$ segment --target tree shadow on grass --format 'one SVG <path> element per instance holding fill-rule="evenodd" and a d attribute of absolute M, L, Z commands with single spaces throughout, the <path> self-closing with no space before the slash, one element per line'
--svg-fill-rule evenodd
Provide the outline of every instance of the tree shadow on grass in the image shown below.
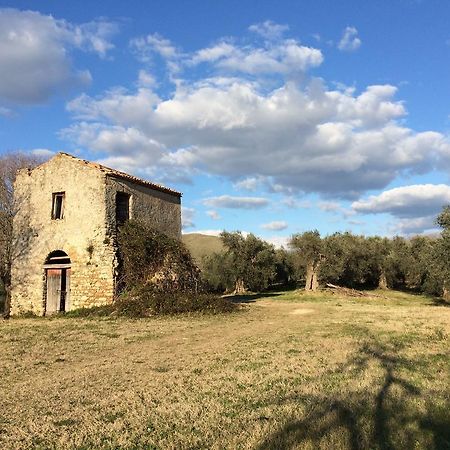
<path fill-rule="evenodd" d="M 445 300 L 445 299 L 438 297 L 434 297 L 431 299 L 431 303 L 428 304 L 431 306 L 446 307 L 450 307 L 450 302 Z"/>
<path fill-rule="evenodd" d="M 334 437 L 341 443 L 339 447 L 351 450 L 376 449 L 381 450 L 399 450 L 417 448 L 426 448 L 432 450 L 450 449 L 450 401 L 446 396 L 440 404 L 435 398 L 424 401 L 419 388 L 398 374 L 400 368 L 413 373 L 416 362 L 398 356 L 397 351 L 401 346 L 385 346 L 372 339 L 362 345 L 357 355 L 335 370 L 329 372 L 324 376 L 332 376 L 346 371 L 351 373 L 355 380 L 364 375 L 364 371 L 376 364 L 383 372 L 381 385 L 375 393 L 360 392 L 344 396 L 296 395 L 288 396 L 274 403 L 279 404 L 296 402 L 307 407 L 301 420 L 291 420 L 277 431 L 266 438 L 256 449 L 261 450 L 275 450 L 300 448 L 303 443 L 313 448 L 325 448 L 327 440 Z M 416 405 L 421 399 L 426 407 L 419 412 Z"/>
<path fill-rule="evenodd" d="M 273 292 L 266 292 L 264 293 L 257 293 L 237 295 L 227 296 L 226 298 L 233 302 L 234 303 L 252 303 L 264 298 L 270 298 L 277 297 L 283 294 L 279 293 Z"/>

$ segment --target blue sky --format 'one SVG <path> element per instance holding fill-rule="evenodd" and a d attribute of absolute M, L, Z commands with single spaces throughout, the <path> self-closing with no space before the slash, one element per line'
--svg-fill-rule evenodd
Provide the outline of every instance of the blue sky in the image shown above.
<path fill-rule="evenodd" d="M 48 155 L 60 149 L 162 183 L 183 191 L 184 232 L 216 232 L 220 229 L 250 231 L 279 245 L 294 233 L 316 228 L 325 234 L 337 231 L 385 235 L 422 233 L 434 229 L 434 217 L 450 199 L 450 81 L 450 2 L 442 0 L 344 1 L 164 1 L 116 1 L 94 2 L 28 1 L 0 2 L 0 152 L 21 150 Z"/>

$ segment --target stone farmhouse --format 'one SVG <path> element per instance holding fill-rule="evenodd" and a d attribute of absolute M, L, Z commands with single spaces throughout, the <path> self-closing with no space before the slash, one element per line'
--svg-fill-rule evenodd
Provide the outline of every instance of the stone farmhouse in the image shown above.
<path fill-rule="evenodd" d="M 98 164 L 80 159 L 65 153 L 59 153 L 50 160 L 32 169 L 23 169 L 18 172 L 15 185 L 15 202 L 17 210 L 13 224 L 13 247 L 11 309 L 13 315 L 28 311 L 42 316 L 78 308 L 104 305 L 112 302 L 117 289 L 118 264 L 116 239 L 118 227 L 129 219 L 144 221 L 160 231 L 174 238 L 181 239 L 181 193 L 171 189 Z"/>

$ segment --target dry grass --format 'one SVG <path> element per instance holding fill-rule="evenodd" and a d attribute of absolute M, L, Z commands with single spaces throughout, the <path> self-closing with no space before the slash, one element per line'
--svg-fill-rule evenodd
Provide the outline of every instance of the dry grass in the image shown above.
<path fill-rule="evenodd" d="M 193 258 L 199 267 L 203 267 L 203 259 L 205 256 L 209 256 L 214 253 L 218 253 L 224 250 L 224 246 L 220 237 L 216 236 L 212 236 L 195 233 L 190 233 L 188 234 L 182 234 L 182 240 L 183 242 L 189 250 Z"/>
<path fill-rule="evenodd" d="M 17 319 L 0 323 L 2 354 L 0 365 L 0 448 L 9 449 L 181 449 L 185 448 L 268 449 L 300 448 L 305 449 L 450 449 L 450 308 L 435 306 L 430 298 L 390 292 L 391 299 L 349 299 L 329 294 L 307 295 L 290 291 L 272 297 L 252 298 L 243 312 L 226 316 L 186 317 L 138 320 L 114 319 Z"/>

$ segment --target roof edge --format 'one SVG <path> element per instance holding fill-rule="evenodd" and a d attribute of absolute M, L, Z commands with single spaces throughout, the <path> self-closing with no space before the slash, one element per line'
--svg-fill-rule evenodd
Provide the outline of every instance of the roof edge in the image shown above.
<path fill-rule="evenodd" d="M 105 175 L 110 177 L 117 178 L 129 181 L 133 183 L 145 186 L 158 191 L 173 195 L 178 197 L 182 197 L 182 193 L 173 189 L 164 186 L 129 174 L 103 165 L 101 164 L 82 159 L 65 152 L 58 152 L 55 157 L 59 156 L 63 156 L 79 163 L 98 170 L 105 173 Z"/>

